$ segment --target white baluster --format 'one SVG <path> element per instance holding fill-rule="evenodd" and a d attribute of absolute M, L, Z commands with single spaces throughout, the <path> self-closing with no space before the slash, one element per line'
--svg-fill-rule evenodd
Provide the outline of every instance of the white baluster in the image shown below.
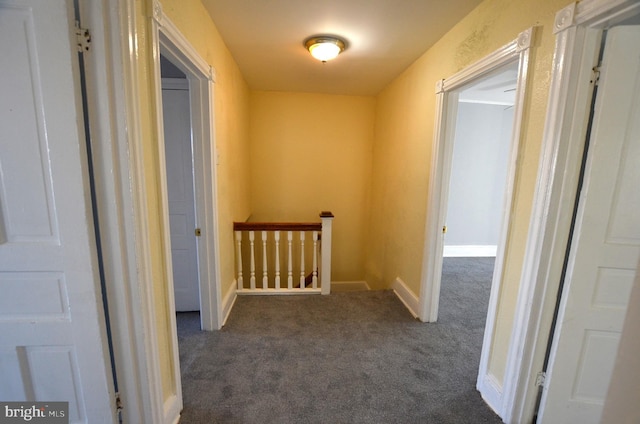
<path fill-rule="evenodd" d="M 242 255 L 241 245 L 242 235 L 242 231 L 235 231 L 236 246 L 237 258 L 237 288 L 241 290 L 243 287 L 243 276 Z"/>
<path fill-rule="evenodd" d="M 279 249 L 280 239 L 280 231 L 276 231 L 274 232 L 275 244 L 275 289 L 280 289 L 280 262 L 279 253 L 280 247 Z"/>
<path fill-rule="evenodd" d="M 318 250 L 318 231 L 313 231 L 313 253 L 312 284 L 312 288 L 317 290 L 318 274 L 317 262 Z"/>
<path fill-rule="evenodd" d="M 255 236 L 254 230 L 249 232 L 250 246 L 250 257 L 251 261 L 250 265 L 250 286 L 251 290 L 256 290 L 255 265 L 255 248 L 254 244 Z"/>
<path fill-rule="evenodd" d="M 262 285 L 265 290 L 268 288 L 268 275 L 267 252 L 267 231 L 262 231 L 262 235 L 263 257 L 263 274 Z"/>
<path fill-rule="evenodd" d="M 293 287 L 292 263 L 292 231 L 288 231 L 287 233 L 288 245 L 288 280 L 287 278 L 288 284 L 288 289 L 292 289 Z"/>
<path fill-rule="evenodd" d="M 304 231 L 300 231 L 300 250 L 301 254 L 300 273 L 300 289 L 304 289 L 306 285 L 305 282 L 305 257 L 304 253 L 305 241 L 305 233 Z"/>
<path fill-rule="evenodd" d="M 322 224 L 321 256 L 321 293 L 324 295 L 330 294 L 331 276 L 331 258 L 332 236 L 332 221 L 334 217 L 331 212 L 322 212 L 320 216 Z"/>

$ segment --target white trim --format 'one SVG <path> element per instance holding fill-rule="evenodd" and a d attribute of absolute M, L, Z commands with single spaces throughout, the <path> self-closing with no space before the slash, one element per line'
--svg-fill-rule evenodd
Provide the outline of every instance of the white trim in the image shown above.
<path fill-rule="evenodd" d="M 467 67 L 450 77 L 443 80 L 443 89 L 445 92 L 460 88 L 503 65 L 513 61 L 521 53 L 529 50 L 534 33 L 534 26 L 522 32 L 512 41 L 482 59 Z"/>
<path fill-rule="evenodd" d="M 509 166 L 507 174 L 507 185 L 505 189 L 502 223 L 497 250 L 486 322 L 478 376 L 478 385 L 479 390 L 486 388 L 488 393 L 480 392 L 488 400 L 495 402 L 488 405 L 493 409 L 500 412 L 503 407 L 503 397 L 501 391 L 500 396 L 495 396 L 496 384 L 485 384 L 490 375 L 489 364 L 494 341 L 498 304 L 505 256 L 510 228 L 510 217 L 514 193 L 514 187 L 516 176 L 519 141 L 523 135 L 521 130 L 528 71 L 530 47 L 534 36 L 533 29 L 521 33 L 516 41 L 518 45 L 518 58 L 519 62 L 513 126 L 512 133 L 512 140 L 517 140 L 512 146 L 510 153 Z M 507 371 L 504 376 L 504 380 L 508 381 L 513 376 Z M 498 414 L 503 418 L 503 414 Z"/>
<path fill-rule="evenodd" d="M 477 388 L 486 404 L 493 409 L 496 414 L 500 415 L 501 411 L 494 409 L 492 405 L 501 405 L 502 399 L 503 388 L 494 375 L 488 372 L 483 375 L 482 378 L 478 378 L 477 384 Z"/>
<path fill-rule="evenodd" d="M 221 305 L 219 239 L 217 202 L 216 151 L 214 131 L 214 69 L 204 61 L 168 17 L 164 15 L 160 4 L 156 2 L 153 9 L 154 13 L 152 25 L 157 38 L 154 42 L 154 65 L 157 81 L 160 82 L 160 53 L 169 59 L 182 71 L 187 75 L 190 91 L 192 125 L 196 226 L 201 229 L 202 236 L 198 238 L 198 251 L 201 324 L 203 330 L 216 330 L 222 328 L 223 314 Z M 166 171 L 164 163 L 164 140 L 160 136 L 163 132 L 162 109 L 157 107 L 157 124 L 159 151 L 160 179 L 164 212 L 168 221 L 168 203 L 166 199 Z M 164 228 L 165 241 L 170 239 L 168 223 Z M 162 84 L 156 84 L 156 95 L 161 97 Z M 173 296 L 173 288 L 169 294 Z M 170 244 L 166 248 L 170 249 Z"/>
<path fill-rule="evenodd" d="M 87 81 L 90 123 L 95 155 L 94 160 L 104 264 L 108 282 L 107 289 L 117 375 L 121 398 L 126 407 L 123 412 L 123 420 L 132 423 L 161 422 L 163 402 L 155 320 L 155 307 L 150 265 L 149 229 L 147 225 L 147 213 L 140 118 L 138 105 L 136 4 L 133 0 L 120 0 L 115 7 L 107 7 L 106 3 L 80 0 L 82 23 L 92 31 L 92 53 L 85 56 L 88 74 Z"/>
<path fill-rule="evenodd" d="M 599 46 L 600 29 L 632 15 L 640 13 L 640 4 L 635 0 L 585 0 L 569 5 L 557 13 L 555 23 L 556 43 L 541 156 L 519 292 L 516 307 L 511 341 L 508 353 L 505 383 L 503 417 L 507 423 L 529 422 L 533 415 L 538 389 L 534 383 L 537 372 L 541 370 L 548 342 L 548 334 L 554 310 L 576 192 L 577 180 L 584 142 L 584 135 L 591 92 L 590 82 L 591 71 Z"/>
<path fill-rule="evenodd" d="M 443 257 L 496 257 L 498 245 L 445 245 L 443 251 Z"/>
<path fill-rule="evenodd" d="M 499 239 L 484 337 L 478 377 L 479 388 L 488 373 L 488 366 L 495 328 L 496 314 L 508 237 L 518 153 L 521 136 L 521 129 L 530 49 L 534 36 L 534 28 L 530 28 L 518 35 L 516 39 L 486 57 L 448 78 L 437 83 L 436 114 L 429 195 L 424 254 L 422 269 L 419 316 L 422 321 L 437 321 L 442 266 L 443 244 L 443 228 L 445 224 L 447 199 L 452 157 L 454 120 L 456 113 L 458 89 L 510 62 L 519 61 L 514 116 L 508 167 Z M 502 396 L 492 396 L 492 408 L 497 411 L 502 410 Z"/>
<path fill-rule="evenodd" d="M 237 281 L 234 279 L 228 287 L 227 294 L 224 298 L 222 302 L 222 317 L 223 315 L 222 326 L 225 325 L 231 313 L 232 309 L 236 302 L 237 296 L 235 288 L 237 287 Z"/>
<path fill-rule="evenodd" d="M 429 195 L 424 255 L 422 269 L 420 307 L 420 318 L 424 321 L 435 321 L 437 317 L 437 308 L 439 288 L 439 277 L 441 273 L 441 263 L 438 267 L 437 256 L 441 255 L 443 246 L 441 229 L 444 225 L 444 220 L 446 213 L 446 196 L 452 149 L 452 143 L 446 138 L 451 136 L 445 133 L 446 128 L 452 126 L 455 115 L 455 90 L 504 65 L 519 58 L 524 67 L 519 70 L 516 102 L 515 106 L 513 134 L 519 137 L 524 96 L 526 69 L 528 62 L 528 48 L 523 48 L 522 39 L 532 40 L 534 28 L 523 31 L 529 36 L 520 36 L 498 50 L 447 79 L 436 81 L 436 110 L 433 146 Z"/>
<path fill-rule="evenodd" d="M 160 189 L 158 191 L 159 198 L 161 230 L 160 231 L 161 241 L 160 241 L 164 259 L 164 272 L 167 284 L 164 288 L 164 293 L 166 297 L 168 310 L 159 312 L 168 314 L 169 330 L 168 337 L 172 359 L 174 388 L 176 393 L 171 395 L 165 402 L 171 400 L 169 406 L 165 403 L 163 410 L 164 414 L 162 423 L 169 424 L 175 420 L 173 402 L 171 398 L 175 397 L 178 404 L 178 410 L 182 410 L 182 390 L 177 333 L 174 286 L 173 281 L 173 269 L 170 232 L 167 179 L 162 102 L 162 90 L 160 66 L 160 28 L 155 19 L 151 19 L 151 47 L 153 55 L 153 67 L 150 73 L 153 82 L 155 99 L 153 103 L 155 107 L 156 138 L 158 158 L 157 164 Z M 158 10 L 154 6 L 154 12 Z"/>
<path fill-rule="evenodd" d="M 396 295 L 408 310 L 414 318 L 418 318 L 419 299 L 418 298 L 400 277 L 396 277 L 394 281 L 392 282 L 391 287 Z"/>
<path fill-rule="evenodd" d="M 151 416 L 152 421 L 160 420 L 162 412 L 162 383 L 155 319 L 155 303 L 153 297 L 153 285 L 151 265 L 151 251 L 146 202 L 147 198 L 144 170 L 143 139 L 140 112 L 138 105 L 139 94 L 138 87 L 138 51 L 136 13 L 136 5 L 134 0 L 123 0 L 124 5 L 120 11 L 120 19 L 127 24 L 121 28 L 121 41 L 127 47 L 123 49 L 125 96 L 126 123 L 129 139 L 121 148 L 128 149 L 130 157 L 129 168 L 132 202 L 135 215 L 136 253 L 138 272 L 138 282 L 140 289 L 140 313 L 137 318 L 142 324 L 146 351 L 135 359 L 142 365 L 147 364 L 147 381 L 142 382 L 141 387 L 142 394 L 151 398 L 150 404 L 144 412 Z M 122 181 L 123 185 L 129 181 Z"/>
<path fill-rule="evenodd" d="M 174 393 L 165 400 L 163 409 L 164 413 L 164 423 L 169 424 L 178 423 L 180 419 L 180 416 L 182 408 L 182 403 L 181 392 L 180 395 Z"/>
<path fill-rule="evenodd" d="M 220 329 L 222 321 L 222 313 L 220 305 L 218 238 L 216 199 L 216 183 L 213 153 L 215 149 L 215 140 L 213 136 L 213 84 L 211 67 L 203 60 L 170 20 L 163 14 L 160 3 L 155 2 L 151 22 L 151 41 L 153 56 L 153 70 L 155 94 L 155 117 L 158 155 L 159 189 L 162 228 L 161 239 L 165 259 L 164 263 L 167 282 L 165 294 L 167 298 L 174 381 L 175 385 L 175 400 L 170 403 L 171 407 L 165 409 L 164 423 L 174 422 L 174 412 L 179 413 L 182 408 L 182 392 L 176 321 L 168 201 L 167 178 L 166 171 L 162 101 L 162 83 L 160 65 L 161 52 L 187 75 L 190 91 L 195 198 L 196 224 L 202 234 L 197 243 L 200 298 L 201 325 L 204 330 Z"/>
<path fill-rule="evenodd" d="M 445 211 L 439 206 L 447 203 L 443 198 L 443 186 L 449 185 L 443 181 L 442 163 L 445 157 L 452 157 L 452 145 L 446 152 L 444 140 L 444 129 L 447 125 L 451 127 L 454 123 L 450 115 L 455 115 L 446 101 L 443 79 L 436 82 L 436 96 L 434 138 L 431 166 L 432 174 L 429 185 L 429 192 L 427 216 L 427 222 L 425 228 L 425 246 L 423 255 L 422 274 L 420 292 L 420 303 L 418 316 L 422 322 L 435 322 L 437 318 L 439 302 L 440 283 L 442 271 L 442 265 L 441 254 L 444 242 L 442 229 L 445 221 Z M 456 101 L 450 102 L 455 105 Z"/>
<path fill-rule="evenodd" d="M 177 64 L 179 69 L 188 75 L 186 68 L 193 68 L 193 67 L 209 80 L 215 83 L 215 70 L 200 56 L 198 52 L 181 33 L 177 27 L 167 16 L 163 14 L 160 2 L 154 0 L 154 14 L 152 20 L 160 30 L 163 36 L 170 40 L 176 52 L 181 53 L 182 58 L 178 58 L 181 63 Z M 194 73 L 192 69 L 188 73 Z"/>
<path fill-rule="evenodd" d="M 321 295 L 329 295 L 331 291 L 332 276 L 331 272 L 332 266 L 332 222 L 334 218 L 333 214 L 329 213 L 326 216 L 323 211 L 320 216 L 322 227 L 321 231 L 322 235 L 322 240 L 320 244 L 320 277 Z"/>
<path fill-rule="evenodd" d="M 244 296 L 249 295 L 249 296 L 254 295 L 308 295 L 323 294 L 320 288 L 313 289 L 313 288 L 281 288 L 277 289 L 271 288 L 264 289 L 259 288 L 255 289 L 237 289 L 235 294 Z"/>
<path fill-rule="evenodd" d="M 87 83 L 90 96 L 89 103 L 92 136 L 95 141 L 95 156 L 98 204 L 106 273 L 109 281 L 107 287 L 116 366 L 120 392 L 124 405 L 123 420 L 130 423 L 178 421 L 181 395 L 175 394 L 165 401 L 162 387 L 153 285 L 150 252 L 146 184 L 139 102 L 138 69 L 138 36 L 136 19 L 137 9 L 135 0 L 119 0 L 116 7 L 108 7 L 105 2 L 80 1 L 83 23 L 92 31 L 92 51 L 85 59 L 89 68 Z M 212 68 L 206 69 L 208 98 L 214 97 L 212 83 L 215 73 Z M 207 105 L 208 117 L 203 125 L 213 128 L 213 113 L 211 103 Z M 210 220 L 217 225 L 215 209 Z M 212 273 L 218 275 L 215 268 Z"/>

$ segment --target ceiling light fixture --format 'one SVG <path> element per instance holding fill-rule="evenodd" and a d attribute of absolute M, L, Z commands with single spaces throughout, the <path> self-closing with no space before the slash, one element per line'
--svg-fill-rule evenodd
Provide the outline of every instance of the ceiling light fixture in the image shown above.
<path fill-rule="evenodd" d="M 336 37 L 330 36 L 314 36 L 307 39 L 304 43 L 305 48 L 309 51 L 314 58 L 323 62 L 333 59 L 338 56 L 341 52 L 345 50 L 346 44 L 344 41 Z"/>

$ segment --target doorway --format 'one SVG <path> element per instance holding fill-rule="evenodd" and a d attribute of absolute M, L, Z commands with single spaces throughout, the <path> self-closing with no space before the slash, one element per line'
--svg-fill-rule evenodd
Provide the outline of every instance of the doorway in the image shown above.
<path fill-rule="evenodd" d="M 571 4 L 556 13 L 556 46 L 541 156 L 521 282 L 516 306 L 514 326 L 508 356 L 504 391 L 505 397 L 503 417 L 506 422 L 528 422 L 534 417 L 539 391 L 550 383 L 543 371 L 556 305 L 564 272 L 572 269 L 570 255 L 566 255 L 574 220 L 574 209 L 580 201 L 576 189 L 579 184 L 586 140 L 594 85 L 598 80 L 598 64 L 604 31 L 640 15 L 640 3 L 632 0 L 613 3 L 603 0 L 589 0 Z M 602 380 L 582 387 L 602 389 Z M 565 299 L 561 302 L 574 303 L 578 299 Z M 589 300 L 598 300 L 597 291 Z M 629 311 L 637 306 L 628 304 Z M 579 358 L 573 357 L 572 362 L 577 363 Z"/>
<path fill-rule="evenodd" d="M 197 232 L 195 213 L 194 180 L 191 117 L 189 84 L 186 75 L 161 54 L 162 99 L 165 155 L 167 182 L 167 192 L 171 241 L 171 258 L 172 262 L 174 299 L 176 312 L 200 312 L 200 287 L 197 252 Z"/>
<path fill-rule="evenodd" d="M 156 95 L 159 105 L 157 109 L 157 122 L 160 179 L 162 203 L 163 207 L 164 249 L 167 258 L 173 258 L 170 233 L 169 186 L 166 165 L 166 153 L 164 135 L 164 121 L 162 101 L 162 61 L 165 66 L 165 75 L 186 77 L 176 86 L 174 79 L 172 88 L 188 88 L 188 96 L 181 90 L 170 90 L 182 93 L 182 101 L 188 101 L 188 107 L 185 103 L 180 109 L 190 109 L 189 124 L 191 146 L 182 142 L 182 175 L 191 175 L 181 179 L 186 183 L 191 182 L 194 188 L 183 190 L 189 194 L 193 193 L 193 201 L 186 202 L 188 206 L 193 206 L 194 213 L 188 212 L 185 216 L 193 217 L 193 221 L 183 221 L 184 234 L 196 241 L 196 262 L 197 275 L 191 279 L 199 281 L 199 307 L 201 319 L 201 330 L 214 330 L 222 327 L 222 313 L 220 305 L 220 287 L 218 237 L 217 225 L 215 140 L 213 136 L 214 71 L 198 54 L 168 19 L 162 16 L 162 27 L 154 19 L 154 46 L 156 50 L 154 56 L 156 80 Z M 170 285 L 167 289 L 173 322 L 172 327 L 175 332 L 175 320 L 174 281 L 171 277 Z M 173 277 L 172 261 L 167 261 L 167 275 Z M 191 302 L 196 303 L 196 294 L 192 289 Z M 188 269 L 193 270 L 193 259 Z"/>
<path fill-rule="evenodd" d="M 626 312 L 640 254 L 640 219 L 637 212 L 640 207 L 640 172 L 636 166 L 640 153 L 640 57 L 627 54 L 640 44 L 640 25 L 621 25 L 602 31 L 602 48 L 597 66 L 599 75 L 594 91 L 584 150 L 584 158 L 563 273 L 548 354 L 543 371 L 547 373 L 548 381 L 543 385 L 538 422 L 577 421 L 599 423 L 611 379 Z"/>
<path fill-rule="evenodd" d="M 512 113 L 512 127 L 507 137 L 506 170 L 495 172 L 493 180 L 502 180 L 503 184 L 498 190 L 501 198 L 498 205 L 493 205 L 492 214 L 498 216 L 498 236 L 494 234 L 495 248 L 495 259 L 479 369 L 477 387 L 485 400 L 494 410 L 500 411 L 502 406 L 502 391 L 497 378 L 490 374 L 488 369 L 495 328 L 497 306 L 503 266 L 503 258 L 506 247 L 511 201 L 514 181 L 522 115 L 522 105 L 525 94 L 529 52 L 533 35 L 533 28 L 523 32 L 512 42 L 476 63 L 437 84 L 437 110 L 432 159 L 428 214 L 427 218 L 420 302 L 420 317 L 422 321 L 433 322 L 437 320 L 447 226 L 447 211 L 452 173 L 457 118 L 460 104 L 465 105 L 465 95 L 470 100 L 488 92 L 501 90 L 502 94 L 513 98 L 506 104 L 499 105 L 502 113 Z"/>
<path fill-rule="evenodd" d="M 453 150 L 447 200 L 443 257 L 496 257 L 503 216 L 502 209 L 506 193 L 507 179 L 513 122 L 518 62 L 513 62 L 493 71 L 488 75 L 461 88 L 457 96 L 456 114 L 453 141 Z"/>
<path fill-rule="evenodd" d="M 200 329 L 205 330 L 219 330 L 222 325 L 222 313 L 220 305 L 220 287 L 218 226 L 216 200 L 216 178 L 215 141 L 213 136 L 214 70 L 198 54 L 166 16 L 161 14 L 152 20 L 152 39 L 154 63 L 158 162 L 162 231 L 162 248 L 164 253 L 167 284 L 165 291 L 171 346 L 172 377 L 176 387 L 175 393 L 165 401 L 165 416 L 178 417 L 182 407 L 182 393 L 177 330 L 173 270 L 174 264 L 172 251 L 171 218 L 168 176 L 166 164 L 165 133 L 164 129 L 161 57 L 163 57 L 185 75 L 188 87 L 188 96 L 182 98 L 188 103 L 190 125 L 185 123 L 190 128 L 191 154 L 188 146 L 182 143 L 182 156 L 186 163 L 180 165 L 183 174 L 191 174 L 182 180 L 193 182 L 193 189 L 183 191 L 193 193 L 193 201 L 186 202 L 189 206 L 193 205 L 194 211 L 182 215 L 194 218 L 193 226 L 183 222 L 183 234 L 196 242 L 196 270 L 198 285 L 200 317 Z M 184 267 L 193 273 L 193 260 L 192 265 Z M 182 105 L 183 112 L 187 107 Z"/>
<path fill-rule="evenodd" d="M 445 218 L 443 232 L 443 249 L 442 270 L 439 277 L 443 292 L 448 282 L 463 275 L 473 276 L 473 285 L 467 289 L 476 291 L 477 300 L 489 299 L 489 306 L 481 314 L 485 329 L 480 365 L 477 378 L 477 386 L 491 405 L 499 404 L 498 393 L 488 367 L 489 353 L 494 331 L 494 316 L 502 277 L 503 262 L 510 212 L 516 153 L 519 138 L 513 138 L 514 112 L 519 62 L 512 61 L 452 92 L 451 101 L 455 116 L 451 121 L 452 135 L 452 152 L 449 182 L 446 195 Z"/>

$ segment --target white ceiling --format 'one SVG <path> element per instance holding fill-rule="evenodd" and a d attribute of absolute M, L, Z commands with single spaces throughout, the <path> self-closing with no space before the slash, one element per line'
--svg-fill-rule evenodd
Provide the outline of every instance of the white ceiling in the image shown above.
<path fill-rule="evenodd" d="M 482 0 L 202 0 L 251 89 L 260 90 L 306 92 L 358 95 L 375 95 L 419 57 Z M 303 41 L 311 35 L 338 35 L 347 41 L 347 49 L 338 58 L 324 64 L 312 58 L 303 45 Z"/>
<path fill-rule="evenodd" d="M 468 86 L 463 87 L 459 94 L 459 101 L 464 102 L 489 104 L 510 106 L 514 106 L 519 63 L 516 61 L 494 71 Z"/>

